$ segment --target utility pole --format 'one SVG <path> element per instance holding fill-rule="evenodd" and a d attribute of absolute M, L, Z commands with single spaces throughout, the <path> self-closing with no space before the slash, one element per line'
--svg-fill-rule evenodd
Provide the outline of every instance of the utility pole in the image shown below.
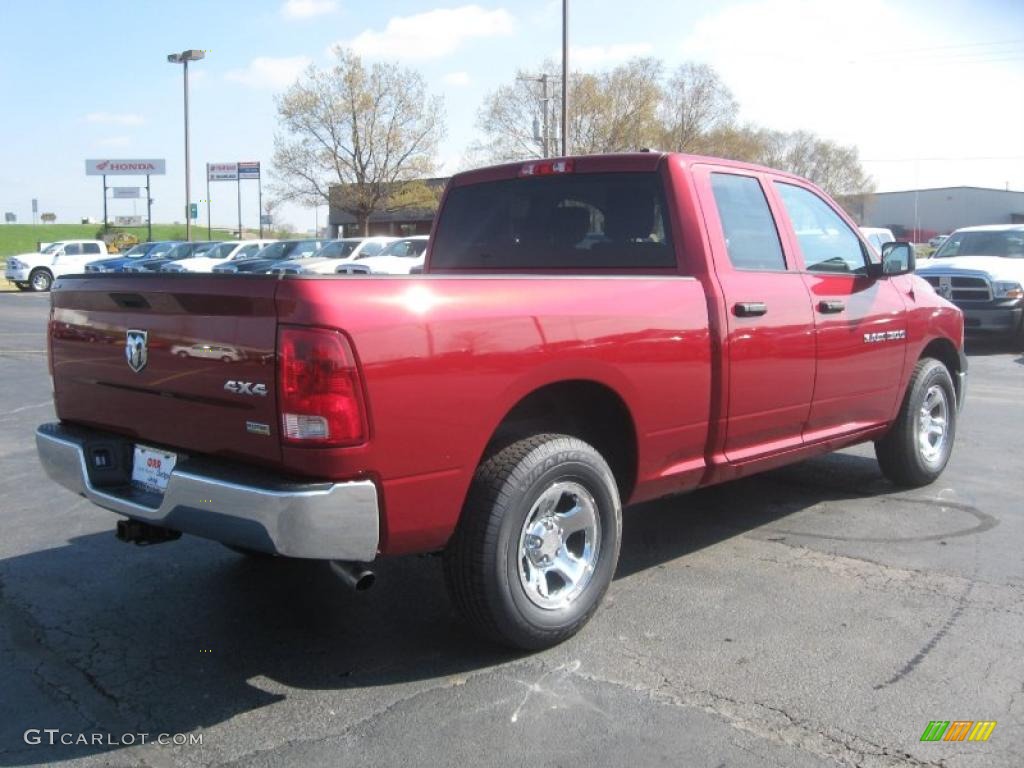
<path fill-rule="evenodd" d="M 568 141 L 568 131 L 569 83 L 569 53 L 568 44 L 569 0 L 562 0 L 562 73 L 561 152 L 562 156 L 567 156 L 569 152 Z"/>
<path fill-rule="evenodd" d="M 522 76 L 517 79 L 524 81 L 540 83 L 542 87 L 541 105 L 542 109 L 541 132 L 538 137 L 536 118 L 534 122 L 534 139 L 540 141 L 542 156 L 547 158 L 552 154 L 551 143 L 551 133 L 549 113 L 549 107 L 552 100 L 549 89 L 550 75 L 545 72 L 538 76 Z"/>

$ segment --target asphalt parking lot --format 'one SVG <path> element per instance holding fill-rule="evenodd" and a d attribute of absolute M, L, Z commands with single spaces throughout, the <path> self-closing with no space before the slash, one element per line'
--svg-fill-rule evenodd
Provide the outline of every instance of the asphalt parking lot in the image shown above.
<path fill-rule="evenodd" d="M 36 461 L 32 429 L 53 416 L 45 355 L 46 295 L 0 293 L 0 521 L 0 767 L 65 761 L 77 765 L 457 765 L 892 766 L 1019 766 L 1024 749 L 1024 428 L 1024 356 L 996 346 L 970 346 L 971 381 L 953 459 L 939 484 L 912 492 L 897 491 L 882 478 L 867 446 L 727 485 L 626 510 L 621 566 L 602 609 L 580 635 L 562 646 L 533 656 L 510 655 L 478 644 L 452 616 L 436 558 L 399 559 L 380 564 L 378 586 L 369 593 L 351 593 L 321 564 L 289 562 L 253 563 L 211 542 L 191 538 L 144 549 L 121 544 L 113 536 L 115 517 L 47 481 Z M 988 742 L 920 742 L 931 720 L 997 720 Z M 116 735 L 96 745 L 26 744 L 28 728 Z M 139 733 L 201 734 L 202 745 L 123 745 L 110 742 Z"/>

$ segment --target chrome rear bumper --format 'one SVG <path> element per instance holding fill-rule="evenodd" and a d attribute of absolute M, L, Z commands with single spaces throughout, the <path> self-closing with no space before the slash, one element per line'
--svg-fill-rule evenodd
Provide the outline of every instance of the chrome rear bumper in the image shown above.
<path fill-rule="evenodd" d="M 173 469 L 163 495 L 133 488 L 130 483 L 132 440 L 65 424 L 53 423 L 41 425 L 36 432 L 37 452 L 48 477 L 101 507 L 137 520 L 237 546 L 291 557 L 369 562 L 376 557 L 379 541 L 379 508 L 376 486 L 369 479 L 340 483 L 277 481 L 260 472 L 183 457 Z M 105 451 L 113 466 L 94 468 L 96 451 Z"/>

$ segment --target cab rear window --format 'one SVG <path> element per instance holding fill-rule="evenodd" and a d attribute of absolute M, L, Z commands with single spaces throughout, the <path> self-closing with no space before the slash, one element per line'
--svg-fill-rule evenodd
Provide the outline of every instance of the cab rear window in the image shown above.
<path fill-rule="evenodd" d="M 431 269 L 622 269 L 675 267 L 676 261 L 669 233 L 662 181 L 655 172 L 551 175 L 503 180 L 455 187 L 449 191 L 435 233 L 431 256 Z"/>

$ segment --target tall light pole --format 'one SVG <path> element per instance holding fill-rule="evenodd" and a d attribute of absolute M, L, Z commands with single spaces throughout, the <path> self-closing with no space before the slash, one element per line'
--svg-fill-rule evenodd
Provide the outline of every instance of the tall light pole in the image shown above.
<path fill-rule="evenodd" d="M 562 100 L 561 131 L 561 153 L 563 157 L 568 155 L 568 132 L 569 120 L 568 116 L 569 102 L 569 59 L 568 36 L 569 12 L 569 0 L 562 0 Z"/>
<path fill-rule="evenodd" d="M 201 50 L 191 49 L 180 52 L 167 55 L 168 62 L 176 64 L 181 63 L 183 67 L 184 99 L 184 134 L 185 156 L 185 187 L 186 203 L 185 207 L 186 229 L 186 240 L 191 240 L 191 223 L 190 160 L 189 129 L 189 104 L 188 65 L 189 61 L 197 61 L 205 58 L 205 52 Z"/>

